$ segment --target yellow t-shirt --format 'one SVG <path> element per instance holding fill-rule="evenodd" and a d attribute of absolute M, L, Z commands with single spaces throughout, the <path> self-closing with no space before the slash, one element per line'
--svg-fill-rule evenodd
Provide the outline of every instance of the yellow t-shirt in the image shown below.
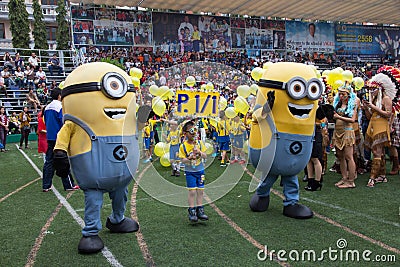
<path fill-rule="evenodd" d="M 167 137 L 167 142 L 170 142 L 170 145 L 176 145 L 180 143 L 179 140 L 180 142 L 180 133 L 179 129 L 178 129 L 174 131 L 170 131 L 170 132 Z"/>
<path fill-rule="evenodd" d="M 245 127 L 244 127 L 242 122 L 241 121 L 237 122 L 236 122 L 232 120 L 230 124 L 230 133 L 232 133 L 234 135 L 239 135 L 243 134 L 244 130 L 245 132 Z"/>
<path fill-rule="evenodd" d="M 186 158 L 190 156 L 192 152 L 195 145 L 196 145 L 201 152 L 205 152 L 206 150 L 206 148 L 203 142 L 202 141 L 198 141 L 194 143 L 196 144 L 189 144 L 188 141 L 184 141 L 180 146 L 179 153 L 179 158 Z M 199 155 L 197 159 L 196 158 L 196 162 L 195 166 L 197 166 L 201 164 L 202 163 L 201 158 Z"/>
<path fill-rule="evenodd" d="M 229 122 L 225 119 L 226 120 L 221 120 L 218 122 L 217 123 L 217 128 L 216 130 L 218 134 L 218 136 L 228 136 L 229 134 Z"/>
<path fill-rule="evenodd" d="M 147 125 L 143 128 L 142 137 L 148 137 L 146 138 L 150 137 L 150 125 Z"/>

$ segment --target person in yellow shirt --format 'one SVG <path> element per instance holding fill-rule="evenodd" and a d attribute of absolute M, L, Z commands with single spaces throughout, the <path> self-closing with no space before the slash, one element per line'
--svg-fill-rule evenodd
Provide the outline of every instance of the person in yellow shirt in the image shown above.
<path fill-rule="evenodd" d="M 168 135 L 166 139 L 167 141 L 170 145 L 170 151 L 169 153 L 172 170 L 172 176 L 176 176 L 179 177 L 180 175 L 180 166 L 179 157 L 180 137 L 180 129 L 178 129 L 178 123 L 175 121 L 170 121 L 169 124 L 170 130 Z"/>
<path fill-rule="evenodd" d="M 202 204 L 203 200 L 204 182 L 205 178 L 204 165 L 201 159 L 206 159 L 207 157 L 205 144 L 201 141 L 196 140 L 197 130 L 193 121 L 189 121 L 184 124 L 183 129 L 186 139 L 180 146 L 179 152 L 179 156 L 184 164 L 186 165 L 185 172 L 188 191 L 188 202 L 189 206 L 188 210 L 190 222 L 196 222 L 199 220 L 208 220 L 208 216 L 204 213 L 204 208 Z M 196 208 L 195 205 L 195 198 L 196 200 Z"/>
<path fill-rule="evenodd" d="M 229 149 L 230 142 L 229 133 L 229 122 L 226 116 L 224 111 L 220 111 L 220 121 L 217 122 L 217 126 L 216 129 L 218 136 L 217 135 L 217 140 L 219 147 L 219 148 L 221 155 L 221 161 L 220 165 L 221 167 L 225 167 L 227 162 L 229 164 L 227 152 Z"/>
<path fill-rule="evenodd" d="M 245 131 L 246 130 L 245 126 L 241 120 L 240 119 L 238 115 L 232 119 L 230 126 L 230 132 L 233 136 L 232 141 L 232 152 L 233 158 L 232 158 L 230 163 L 232 164 L 238 162 L 241 164 L 247 163 L 246 162 L 244 158 L 243 147 Z"/>
<path fill-rule="evenodd" d="M 155 127 L 156 123 L 160 122 L 162 120 L 153 119 L 149 118 L 148 121 L 150 128 L 150 145 L 149 149 L 150 157 L 150 161 L 153 161 L 152 156 L 154 147 L 155 133 Z"/>
<path fill-rule="evenodd" d="M 148 120 L 145 124 L 145 126 L 142 133 L 144 150 L 145 154 L 145 158 L 144 163 L 148 163 L 151 159 L 150 149 L 151 143 L 150 132 L 150 126 Z"/>

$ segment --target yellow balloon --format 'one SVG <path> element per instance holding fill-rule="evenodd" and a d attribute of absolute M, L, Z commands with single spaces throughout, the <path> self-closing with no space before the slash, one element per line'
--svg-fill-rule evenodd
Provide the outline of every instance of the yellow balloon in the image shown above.
<path fill-rule="evenodd" d="M 228 107 L 227 109 L 226 107 L 225 114 L 226 116 L 231 119 L 235 117 L 236 115 L 237 117 L 237 114 L 234 107 Z"/>
<path fill-rule="evenodd" d="M 261 78 L 263 74 L 264 70 L 262 68 L 258 67 L 257 67 L 253 69 L 251 73 L 251 77 L 256 81 L 259 81 Z"/>
<path fill-rule="evenodd" d="M 169 91 L 169 87 L 167 86 L 161 86 L 160 88 L 159 86 L 159 90 L 156 92 L 156 96 L 163 96 Z"/>
<path fill-rule="evenodd" d="M 355 90 L 359 90 L 363 88 L 364 86 L 364 81 L 362 77 L 354 77 L 353 79 L 353 83 L 355 87 Z"/>
<path fill-rule="evenodd" d="M 214 152 L 214 148 L 212 144 L 207 142 L 205 144 L 206 150 L 207 151 L 205 151 L 207 155 L 209 155 L 213 153 Z"/>
<path fill-rule="evenodd" d="M 332 88 L 336 89 L 344 85 L 345 83 L 341 80 L 336 80 L 332 86 Z"/>
<path fill-rule="evenodd" d="M 160 163 L 163 167 L 167 167 L 171 166 L 169 155 L 169 153 L 167 153 L 163 154 L 160 158 Z"/>
<path fill-rule="evenodd" d="M 206 88 L 208 91 L 212 91 L 214 88 L 214 87 L 213 83 L 210 82 L 206 84 Z"/>
<path fill-rule="evenodd" d="M 220 96 L 219 101 L 219 108 L 220 110 L 224 110 L 226 108 L 227 104 L 227 100 L 222 96 Z"/>
<path fill-rule="evenodd" d="M 345 72 L 344 71 L 341 67 L 336 67 L 338 68 L 334 68 L 337 70 L 341 73 Z"/>
<path fill-rule="evenodd" d="M 141 79 L 143 75 L 143 73 L 141 69 L 137 68 L 131 68 L 130 71 L 130 76 L 133 77 L 137 77 L 135 78 Z"/>
<path fill-rule="evenodd" d="M 140 87 L 140 79 L 136 77 L 131 77 L 132 82 L 135 87 Z"/>
<path fill-rule="evenodd" d="M 191 76 L 188 76 L 186 79 L 186 85 L 190 86 L 188 87 L 192 87 L 194 86 L 196 82 L 195 77 Z"/>
<path fill-rule="evenodd" d="M 250 87 L 250 93 L 254 95 L 256 95 L 259 88 L 257 84 L 252 84 Z"/>
<path fill-rule="evenodd" d="M 160 157 L 166 153 L 167 151 L 166 146 L 167 148 L 167 144 L 163 142 L 159 142 L 155 145 L 154 150 L 155 155 Z"/>
<path fill-rule="evenodd" d="M 248 111 L 250 106 L 249 105 L 244 97 L 240 96 L 238 96 L 234 101 L 234 106 L 236 111 L 245 115 Z"/>
<path fill-rule="evenodd" d="M 157 96 L 159 89 L 160 88 L 156 85 L 152 85 L 149 87 L 149 91 L 153 96 Z"/>
<path fill-rule="evenodd" d="M 153 101 L 152 108 L 155 114 L 159 115 L 157 116 L 162 116 L 164 113 L 166 109 L 166 106 L 163 100 L 159 97 L 155 100 L 153 98 L 152 103 Z"/>
<path fill-rule="evenodd" d="M 343 81 L 351 82 L 353 79 L 353 74 L 350 70 L 346 70 L 342 72 L 342 77 Z"/>
<path fill-rule="evenodd" d="M 338 80 L 342 80 L 342 74 L 339 69 L 334 69 L 330 71 L 328 77 L 328 83 L 332 86 L 334 86 L 334 83 Z"/>
<path fill-rule="evenodd" d="M 64 87 L 64 85 L 65 81 L 61 81 L 59 85 L 58 84 L 58 88 L 62 90 Z"/>
<path fill-rule="evenodd" d="M 250 93 L 250 87 L 247 85 L 242 85 L 237 88 L 237 93 L 238 95 L 243 97 L 246 98 L 250 95 L 251 91 Z"/>

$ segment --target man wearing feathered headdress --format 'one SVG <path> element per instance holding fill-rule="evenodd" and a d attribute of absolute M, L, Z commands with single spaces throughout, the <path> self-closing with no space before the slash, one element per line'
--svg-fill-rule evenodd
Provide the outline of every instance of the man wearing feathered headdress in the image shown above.
<path fill-rule="evenodd" d="M 366 147 L 371 149 L 373 156 L 370 178 L 367 185 L 369 187 L 374 187 L 376 183 L 387 182 L 384 155 L 384 147 L 390 146 L 390 128 L 389 121 L 392 114 L 392 101 L 396 95 L 398 87 L 394 81 L 390 71 L 392 67 L 383 67 L 378 70 L 379 73 L 373 77 L 368 83 L 370 97 L 369 101 L 363 100 L 362 105 L 366 115 L 370 122 L 366 134 L 365 142 L 364 143 Z"/>

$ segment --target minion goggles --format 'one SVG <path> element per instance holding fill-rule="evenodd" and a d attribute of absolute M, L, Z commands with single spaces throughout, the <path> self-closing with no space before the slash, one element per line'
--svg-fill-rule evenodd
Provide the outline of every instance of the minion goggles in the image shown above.
<path fill-rule="evenodd" d="M 303 98 L 306 96 L 311 100 L 315 100 L 319 99 L 322 94 L 325 88 L 324 84 L 318 78 L 313 78 L 308 81 L 301 77 L 295 77 L 286 82 L 270 80 L 260 79 L 258 83 L 259 86 L 264 87 L 286 90 L 289 96 L 294 99 L 298 100 Z"/>
<path fill-rule="evenodd" d="M 62 98 L 66 97 L 67 95 L 86 92 L 97 91 L 101 91 L 108 97 L 114 99 L 118 99 L 123 97 L 128 92 L 135 92 L 135 86 L 127 83 L 125 78 L 121 74 L 113 72 L 110 72 L 104 75 L 101 82 L 93 82 L 78 84 L 74 84 L 66 87 L 62 90 L 61 94 Z"/>

